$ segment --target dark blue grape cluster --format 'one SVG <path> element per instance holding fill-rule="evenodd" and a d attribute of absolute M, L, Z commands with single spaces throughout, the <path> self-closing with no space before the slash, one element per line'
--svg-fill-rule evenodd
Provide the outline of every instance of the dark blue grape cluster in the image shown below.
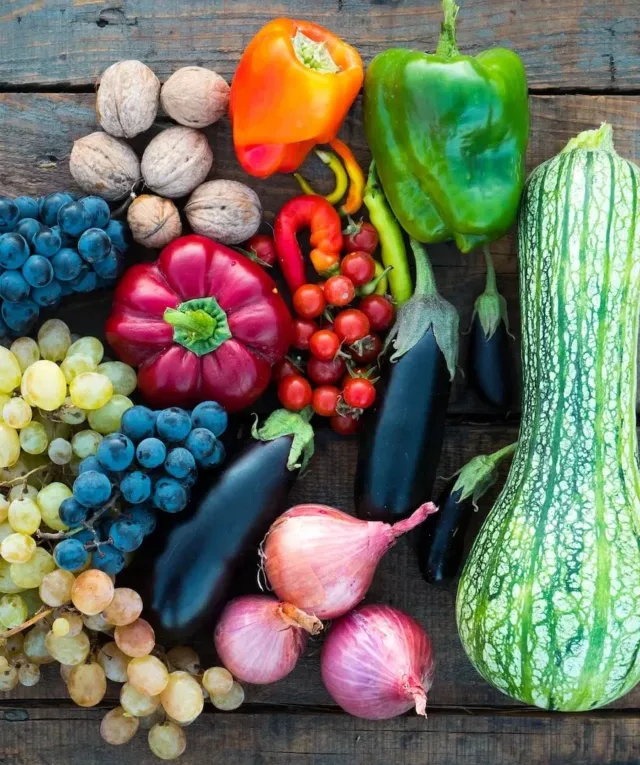
<path fill-rule="evenodd" d="M 176 514 L 185 508 L 200 468 L 216 467 L 223 462 L 225 455 L 224 447 L 219 438 L 227 428 L 227 413 L 218 403 L 210 401 L 197 405 L 191 412 L 175 407 L 155 411 L 143 406 L 134 406 L 123 413 L 120 432 L 108 435 L 101 441 L 95 454 L 82 460 L 73 488 L 73 495 L 62 502 L 59 509 L 60 520 L 71 528 L 54 549 L 54 559 L 60 568 L 73 571 L 85 565 L 92 553 L 92 566 L 115 576 L 125 566 L 125 553 L 132 553 L 155 528 L 157 510 Z"/>
<path fill-rule="evenodd" d="M 89 292 L 113 283 L 123 266 L 123 254 L 129 246 L 129 229 L 123 221 L 112 220 L 108 204 L 101 197 L 91 196 L 77 200 L 68 192 L 56 192 L 37 199 L 25 196 L 14 199 L 0 196 L 0 337 L 24 335 L 30 331 L 38 319 L 40 308 L 55 308 L 63 296 L 76 292 Z"/>

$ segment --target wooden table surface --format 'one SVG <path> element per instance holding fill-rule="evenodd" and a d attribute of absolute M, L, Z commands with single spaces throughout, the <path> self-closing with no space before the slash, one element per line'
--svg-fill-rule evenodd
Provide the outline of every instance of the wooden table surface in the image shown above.
<path fill-rule="evenodd" d="M 247 703 L 235 713 L 217 713 L 210 706 L 188 731 L 188 749 L 181 762 L 190 765 L 212 760 L 227 765 L 352 765 L 516 765 L 571 765 L 640 763 L 640 688 L 606 709 L 582 715 L 548 714 L 521 706 L 487 685 L 468 663 L 457 637 L 454 615 L 455 586 L 429 587 L 420 580 L 411 550 L 402 542 L 384 559 L 367 600 L 405 608 L 427 628 L 433 639 L 438 667 L 426 721 L 413 715 L 379 723 L 358 720 L 340 713 L 320 684 L 317 642 L 288 679 L 272 686 L 247 689 Z M 242 49 L 261 25 L 276 15 L 294 15 L 324 24 L 358 47 L 366 62 L 388 46 L 434 49 L 440 20 L 439 0 L 81 0 L 0 0 L 0 194 L 39 194 L 72 187 L 67 161 L 72 141 L 95 129 L 94 86 L 102 70 L 119 59 L 140 58 L 164 80 L 181 65 L 196 64 L 211 67 L 230 80 Z M 459 47 L 473 54 L 496 44 L 511 47 L 523 57 L 530 80 L 532 131 L 527 163 L 532 168 L 558 151 L 570 137 L 605 120 L 613 123 L 618 151 L 640 162 L 640 4 L 635 0 L 464 0 L 459 18 Z M 72 705 L 55 668 L 47 667 L 41 684 L 0 698 L 0 764 L 5 765 L 104 765 L 109 762 L 142 765 L 155 762 L 141 733 L 128 745 L 115 749 L 102 742 L 97 731 L 104 710 L 117 704 L 114 686 L 99 709 L 83 710 Z M 517 438 L 518 412 L 502 422 L 481 405 L 459 377 L 454 389 L 440 474 L 448 475 L 477 453 L 492 451 Z M 321 434 L 313 469 L 298 484 L 291 501 L 317 500 L 351 510 L 351 487 L 357 444 Z M 449 245 L 431 251 L 441 292 L 459 308 L 464 327 L 485 278 L 481 256 L 462 256 Z M 233 153 L 227 121 L 208 131 L 215 154 L 212 176 L 248 181 L 261 195 L 267 221 L 298 188 L 290 177 L 276 177 L 261 183 L 243 176 Z M 511 234 L 493 246 L 500 287 L 509 302 L 512 324 L 518 336 L 516 239 Z M 95 321 L 108 313 L 109 295 L 87 297 L 62 311 L 76 331 L 83 330 L 89 310 Z M 342 131 L 364 164 L 368 161 L 358 100 Z M 211 636 L 203 635 L 198 643 L 204 655 L 211 653 Z M 323 172 L 310 161 L 307 175 Z"/>

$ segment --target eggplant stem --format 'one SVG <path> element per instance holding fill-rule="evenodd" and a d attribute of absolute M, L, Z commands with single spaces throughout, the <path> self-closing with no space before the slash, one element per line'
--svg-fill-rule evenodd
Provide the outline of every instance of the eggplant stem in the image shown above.
<path fill-rule="evenodd" d="M 497 295 L 498 294 L 495 270 L 491 253 L 488 246 L 484 246 L 483 249 L 486 265 L 486 276 L 485 293 Z"/>
<path fill-rule="evenodd" d="M 435 280 L 433 269 L 426 251 L 423 245 L 411 237 L 410 243 L 414 256 L 416 268 L 416 285 L 414 295 L 423 296 L 429 296 L 438 294 L 437 286 Z"/>

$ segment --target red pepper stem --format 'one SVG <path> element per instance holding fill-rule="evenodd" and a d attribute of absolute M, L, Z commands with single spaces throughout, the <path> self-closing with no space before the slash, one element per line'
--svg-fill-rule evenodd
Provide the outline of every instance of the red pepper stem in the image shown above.
<path fill-rule="evenodd" d="M 225 313 L 213 297 L 205 297 L 182 302 L 176 309 L 168 308 L 164 311 L 163 318 L 168 324 L 174 328 L 173 339 L 198 356 L 203 356 L 215 350 L 223 343 L 232 337 Z"/>
<path fill-rule="evenodd" d="M 195 339 L 205 339 L 211 336 L 215 330 L 217 320 L 202 310 L 198 310 L 187 313 L 181 312 L 175 309 L 167 308 L 164 313 L 163 318 L 171 326 L 183 329 L 194 336 Z"/>

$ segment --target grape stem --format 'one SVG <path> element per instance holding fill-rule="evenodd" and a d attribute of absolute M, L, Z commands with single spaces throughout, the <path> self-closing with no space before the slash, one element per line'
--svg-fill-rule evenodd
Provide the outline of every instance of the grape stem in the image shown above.
<path fill-rule="evenodd" d="M 50 469 L 50 465 L 46 464 L 45 465 L 41 465 L 29 471 L 25 475 L 13 478 L 6 481 L 0 482 L 0 487 L 8 487 L 21 482 L 26 483 L 28 478 L 32 475 L 41 471 Z"/>
<path fill-rule="evenodd" d="M 40 611 L 28 620 L 16 627 L 4 632 L 0 632 L 0 639 L 6 639 L 21 632 L 50 615 L 54 610 L 54 608 L 47 608 Z"/>
<path fill-rule="evenodd" d="M 84 528 L 87 528 L 95 534 L 94 524 L 107 512 L 114 508 L 121 495 L 116 491 L 108 501 L 103 505 L 86 521 L 81 526 L 67 531 L 51 532 L 42 532 L 38 530 L 36 534 L 40 539 L 49 540 L 59 540 L 72 537 Z M 96 542 L 94 546 L 99 546 Z"/>

